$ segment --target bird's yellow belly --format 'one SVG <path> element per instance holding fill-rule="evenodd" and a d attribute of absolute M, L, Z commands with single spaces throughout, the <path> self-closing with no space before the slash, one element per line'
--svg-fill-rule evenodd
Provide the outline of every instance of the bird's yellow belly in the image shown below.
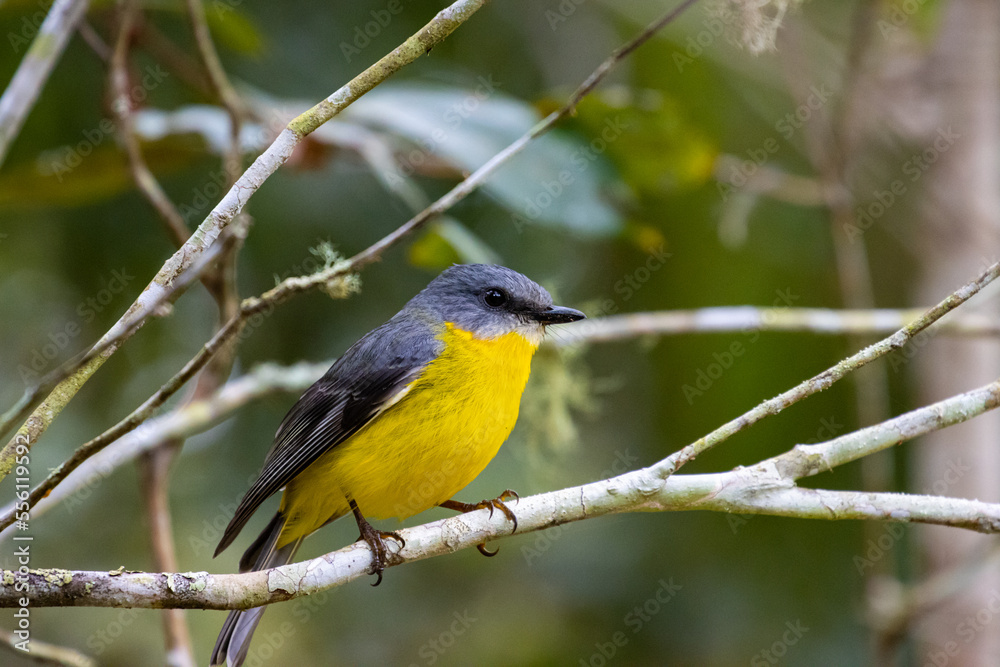
<path fill-rule="evenodd" d="M 347 497 L 354 498 L 363 514 L 368 518 L 409 517 L 453 497 L 485 468 L 508 436 L 517 419 L 521 396 L 529 375 L 531 358 L 536 346 L 517 333 L 482 341 L 449 325 L 441 337 L 445 344 L 444 351 L 410 387 L 407 394 L 348 440 L 328 451 L 287 485 L 281 507 L 288 520 L 280 540 L 280 545 L 312 532 L 328 521 L 350 512 Z"/>

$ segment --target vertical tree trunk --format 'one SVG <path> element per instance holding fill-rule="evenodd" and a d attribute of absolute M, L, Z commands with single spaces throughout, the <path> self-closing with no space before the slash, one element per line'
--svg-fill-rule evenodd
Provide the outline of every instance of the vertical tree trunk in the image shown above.
<path fill-rule="evenodd" d="M 923 147 L 938 153 L 937 160 L 924 176 L 926 199 L 922 202 L 919 228 L 922 274 L 919 278 L 917 300 L 921 303 L 935 302 L 1000 254 L 1000 157 L 1000 4 L 995 0 L 951 0 L 942 7 L 940 31 L 926 70 L 927 97 L 940 103 L 938 134 Z M 927 436 L 917 449 L 916 490 L 996 502 L 1000 497 L 1000 414 L 991 412 L 963 425 Z M 949 665 L 1000 665 L 1000 626 L 959 626 L 964 620 L 987 607 L 991 597 L 1000 593 L 1000 572 L 987 568 L 963 593 L 927 615 L 918 625 L 919 664 L 924 664 L 930 654 L 945 651 Z M 1000 344 L 992 340 L 972 341 L 953 339 L 935 341 L 918 352 L 916 367 L 921 387 L 920 403 L 926 403 L 996 379 L 1000 372 Z M 954 567 L 988 536 L 927 526 L 919 535 L 926 556 L 925 577 Z M 941 138 L 952 132 L 953 144 Z"/>

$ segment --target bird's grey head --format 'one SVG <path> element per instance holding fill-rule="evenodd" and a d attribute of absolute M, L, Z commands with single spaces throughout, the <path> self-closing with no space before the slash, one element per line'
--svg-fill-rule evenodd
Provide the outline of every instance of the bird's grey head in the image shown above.
<path fill-rule="evenodd" d="M 407 309 L 414 308 L 432 312 L 443 321 L 453 323 L 456 327 L 470 332 L 478 338 L 489 339 L 515 332 L 537 345 L 540 341 L 546 325 L 576 321 L 586 316 L 580 311 L 553 305 L 551 296 L 544 288 L 520 273 L 498 265 L 471 264 L 454 266 L 444 271 L 407 304 Z"/>

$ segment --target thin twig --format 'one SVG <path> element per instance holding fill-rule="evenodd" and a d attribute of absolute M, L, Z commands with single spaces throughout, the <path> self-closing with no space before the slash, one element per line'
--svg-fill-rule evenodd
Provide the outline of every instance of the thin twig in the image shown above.
<path fill-rule="evenodd" d="M 109 62 L 112 56 L 112 50 L 92 25 L 85 19 L 79 22 L 78 32 L 81 37 L 100 59 L 106 63 Z"/>
<path fill-rule="evenodd" d="M 675 335 L 701 333 L 803 332 L 819 335 L 873 334 L 882 335 L 892 333 L 914 321 L 927 309 L 894 309 L 846 310 L 811 308 L 778 308 L 747 306 L 728 306 L 687 310 L 628 313 L 583 321 L 560 331 L 559 336 L 546 340 L 557 346 L 562 347 L 579 344 L 631 339 L 646 335 Z M 935 335 L 970 336 L 1000 336 L 1000 322 L 985 315 L 970 313 L 952 317 L 935 324 L 929 332 Z"/>
<path fill-rule="evenodd" d="M 29 660 L 44 665 L 63 667 L 97 667 L 98 663 L 92 658 L 73 649 L 48 643 L 31 637 L 27 644 L 29 650 L 25 651 L 15 647 L 23 640 L 13 633 L 5 629 L 0 629 L 0 648 L 18 656 L 23 660 Z"/>
<path fill-rule="evenodd" d="M 0 99 L 0 166 L 4 161 L 11 144 L 18 135 L 29 112 L 34 105 L 51 72 L 79 22 L 87 11 L 88 0 L 55 0 L 13 77 Z"/>
<path fill-rule="evenodd" d="M 597 67 L 571 95 L 564 105 L 551 113 L 527 132 L 497 154 L 440 199 L 393 232 L 361 253 L 351 258 L 352 269 L 357 270 L 374 261 L 384 252 L 440 214 L 454 205 L 477 188 L 502 165 L 525 148 L 530 142 L 550 130 L 557 122 L 573 113 L 580 101 L 596 87 L 620 61 L 674 20 L 697 0 L 686 0 L 649 25 L 637 36 L 615 51 Z"/>
<path fill-rule="evenodd" d="M 948 525 L 985 533 L 1000 533 L 1000 504 L 935 496 L 807 489 L 795 486 L 796 479 L 821 472 L 936 430 L 966 421 L 1000 406 L 1000 381 L 913 411 L 889 421 L 813 446 L 798 446 L 778 457 L 723 473 L 663 477 L 659 470 L 664 462 L 606 480 L 522 499 L 517 507 L 519 534 L 608 514 L 638 511 L 677 511 L 706 510 L 830 520 L 863 519 Z M 357 543 L 321 558 L 260 572 L 239 575 L 179 574 L 129 574 L 36 569 L 29 574 L 33 606 L 67 605 L 221 609 L 245 608 L 289 599 L 340 585 L 364 575 L 370 568 L 371 553 L 366 545 Z M 439 555 L 510 535 L 507 520 L 498 513 L 494 518 L 484 510 L 402 531 L 406 549 L 391 556 L 392 565 Z M 17 605 L 16 572 L 4 573 L 0 585 L 0 608 Z"/>
<path fill-rule="evenodd" d="M 28 417 L 16 435 L 0 452 L 0 480 L 9 473 L 13 464 L 16 442 L 26 444 L 30 448 L 84 384 L 118 348 L 122 342 L 143 326 L 150 316 L 167 314 L 169 305 L 191 283 L 196 280 L 245 233 L 238 224 L 226 228 L 221 232 L 217 243 L 206 249 L 195 261 L 173 276 L 168 288 L 154 281 L 118 322 L 93 347 L 42 378 L 39 383 L 25 392 L 16 404 L 0 417 L 0 434 L 21 419 Z M 46 398 L 32 411 L 35 401 L 47 392 Z"/>
<path fill-rule="evenodd" d="M 176 571 L 178 567 L 169 500 L 169 483 L 170 469 L 183 442 L 177 440 L 148 451 L 140 459 L 139 467 L 146 512 L 150 522 L 151 543 L 155 568 L 164 571 Z M 172 609 L 166 611 L 162 619 L 164 630 L 167 667 L 195 667 L 192 642 L 183 610 Z"/>
<path fill-rule="evenodd" d="M 558 336 L 547 338 L 545 343 L 560 347 L 617 341 L 649 335 L 674 335 L 696 333 L 746 333 L 758 331 L 808 332 L 816 334 L 883 333 L 894 332 L 917 320 L 924 311 L 919 309 L 858 311 L 823 309 L 737 307 L 708 308 L 685 311 L 669 311 L 626 314 L 588 320 L 560 330 Z M 191 361 L 144 403 L 113 427 L 78 448 L 71 458 L 52 471 L 49 476 L 31 492 L 28 502 L 32 508 L 86 460 L 154 415 L 160 406 L 208 362 L 221 337 L 229 338 L 229 331 L 221 331 Z M 1000 325 L 991 318 L 973 313 L 950 317 L 929 327 L 927 335 L 1000 336 Z M 14 511 L 7 507 L 0 518 L 0 531 L 14 522 Z M 318 378 L 320 373 L 313 379 L 304 378 L 301 385 L 291 385 L 288 391 L 302 391 Z M 243 404 L 230 404 L 233 412 Z M 180 435 L 193 435 L 194 431 Z M 255 397 L 248 395 L 247 402 Z"/>
<path fill-rule="evenodd" d="M 229 186 L 233 185 L 242 169 L 239 138 L 243 121 L 248 115 L 247 107 L 230 82 L 222 65 L 210 33 L 202 0 L 186 0 L 188 14 L 199 53 L 214 92 L 228 112 L 230 119 L 230 147 L 224 158 L 224 164 Z"/>
<path fill-rule="evenodd" d="M 113 93 L 111 107 L 117 119 L 118 137 L 125 149 L 131 174 L 140 192 L 155 209 L 176 246 L 182 246 L 191 234 L 183 217 L 171 201 L 145 162 L 134 127 L 128 62 L 129 50 L 139 11 L 138 6 L 134 0 L 127 0 L 119 13 L 120 27 L 110 64 L 110 87 Z"/>
<path fill-rule="evenodd" d="M 118 119 L 118 135 L 126 151 L 132 177 L 140 191 L 156 210 L 168 233 L 179 248 L 189 237 L 189 231 L 182 217 L 146 164 L 133 126 L 132 103 L 129 94 L 129 51 L 139 9 L 135 0 L 125 0 L 119 12 L 120 22 L 118 35 L 110 64 L 110 79 L 113 96 L 112 108 Z M 163 570 L 177 570 L 177 562 L 169 503 L 169 472 L 183 441 L 175 441 L 147 453 L 138 462 L 149 525 L 154 567 Z M 195 667 L 192 643 L 183 610 L 167 610 L 162 618 L 168 667 Z M 214 284 L 207 277 L 214 269 L 202 276 L 207 285 Z"/>
<path fill-rule="evenodd" d="M 571 112 L 583 97 L 592 90 L 621 59 L 675 18 L 697 0 L 688 0 L 645 29 L 642 33 L 603 62 L 571 96 L 566 104 L 494 157 L 433 204 L 388 235 L 348 260 L 306 277 L 289 278 L 259 297 L 244 300 L 238 313 L 220 328 L 193 361 L 199 369 L 217 349 L 239 331 L 246 319 L 272 307 L 294 295 L 322 286 L 334 292 L 348 285 L 350 275 L 378 259 L 385 252 L 473 191 L 502 164 L 518 153 L 532 140 L 550 129 L 555 122 Z M 281 136 L 285 136 L 293 127 L 296 132 L 309 132 L 341 109 L 358 96 L 353 90 L 335 94 L 291 122 Z M 238 182 L 198 230 L 196 237 L 211 220 L 226 216 L 230 208 L 244 202 L 229 201 L 242 186 Z M 254 181 L 254 190 L 270 172 L 249 176 L 264 160 L 265 156 L 279 145 L 280 137 L 241 178 Z M 12 440 L 0 455 L 0 479 L 7 471 L 4 452 L 13 452 L 16 443 Z M 4 430 L 4 421 L 0 421 L 0 433 Z M 383 69 L 395 66 L 388 62 Z"/>
<path fill-rule="evenodd" d="M 112 427 L 78 448 L 70 458 L 54 469 L 46 479 L 32 491 L 29 497 L 29 506 L 33 506 L 61 481 L 87 459 L 122 436 L 136 428 L 155 413 L 159 407 L 212 360 L 214 354 L 226 344 L 228 340 L 242 328 L 244 321 L 258 311 L 247 309 L 247 315 L 243 316 L 242 308 L 239 314 L 231 318 L 202 348 L 190 361 L 148 399 L 131 413 Z M 13 512 L 0 520 L 0 529 L 7 527 L 14 519 Z M 244 303 L 256 304 L 257 299 L 248 299 Z"/>
<path fill-rule="evenodd" d="M 73 496 L 82 489 L 91 487 L 120 467 L 174 439 L 183 439 L 202 432 L 219 423 L 247 404 L 278 393 L 300 393 L 322 376 L 332 362 L 323 362 L 316 364 L 302 363 L 286 367 L 273 364 L 262 364 L 249 373 L 228 382 L 210 397 L 188 402 L 169 412 L 149 420 L 139 429 L 120 439 L 115 445 L 90 455 L 78 450 L 71 458 L 75 463 L 71 466 L 65 463 L 53 471 L 28 497 L 33 519 Z M 15 517 L 15 502 L 1 508 L 0 539 L 8 537 Z M 91 446 L 92 441 L 80 448 Z"/>
<path fill-rule="evenodd" d="M 851 372 L 901 347 L 942 317 L 964 303 L 1000 275 L 1000 262 L 988 266 L 981 274 L 915 320 L 887 338 L 867 347 L 816 376 L 779 395 L 760 404 L 754 408 L 673 454 L 655 466 L 660 475 L 667 477 L 695 457 L 763 419 L 779 412 L 803 399 L 827 388 Z"/>
<path fill-rule="evenodd" d="M 426 25 L 402 44 L 327 98 L 293 120 L 243 174 L 179 250 L 173 254 L 122 317 L 82 359 L 56 371 L 37 387 L 27 390 L 20 400 L 0 418 L 0 434 L 4 433 L 16 422 L 28 417 L 17 435 L 0 452 L 0 480 L 9 473 L 17 440 L 32 446 L 83 385 L 123 343 L 155 312 L 158 305 L 179 297 L 189 283 L 180 283 L 177 277 L 187 275 L 189 267 L 202 261 L 263 182 L 287 160 L 302 139 L 401 68 L 417 59 L 447 37 L 488 0 L 457 0 L 454 4 L 441 11 Z M 32 411 L 32 407 L 41 395 L 48 392 L 50 396 Z"/>
<path fill-rule="evenodd" d="M 822 443 L 811 445 L 797 445 L 794 449 L 757 464 L 752 468 L 762 470 L 777 469 L 784 479 L 795 480 L 820 473 L 929 433 L 961 423 L 1000 406 L 1000 380 L 985 386 L 957 395 L 930 405 Z"/>

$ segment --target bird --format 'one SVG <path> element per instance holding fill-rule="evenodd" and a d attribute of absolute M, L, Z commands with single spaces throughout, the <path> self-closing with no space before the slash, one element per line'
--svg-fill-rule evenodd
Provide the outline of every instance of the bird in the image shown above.
<path fill-rule="evenodd" d="M 300 397 L 281 422 L 260 473 L 241 500 L 216 549 L 215 557 L 231 545 L 252 515 L 269 496 L 284 488 L 278 511 L 241 557 L 240 572 L 264 570 L 291 562 L 304 538 L 331 521 L 352 513 L 373 555 L 371 573 L 379 584 L 389 559 L 388 539 L 405 548 L 404 539 L 397 532 L 377 530 L 365 517 L 406 519 L 436 505 L 461 512 L 498 508 L 516 526 L 516 517 L 505 503 L 517 495 L 508 489 L 495 499 L 468 504 L 452 499 L 486 468 L 514 427 L 533 356 L 548 326 L 585 319 L 581 310 L 557 306 L 544 288 L 520 273 L 500 265 L 460 264 L 445 269 L 390 319 L 358 340 Z M 211 664 L 239 667 L 246 657 L 253 634 L 265 607 L 232 611 L 226 619 L 212 653 Z M 482 543 L 479 551 L 493 555 Z"/>

